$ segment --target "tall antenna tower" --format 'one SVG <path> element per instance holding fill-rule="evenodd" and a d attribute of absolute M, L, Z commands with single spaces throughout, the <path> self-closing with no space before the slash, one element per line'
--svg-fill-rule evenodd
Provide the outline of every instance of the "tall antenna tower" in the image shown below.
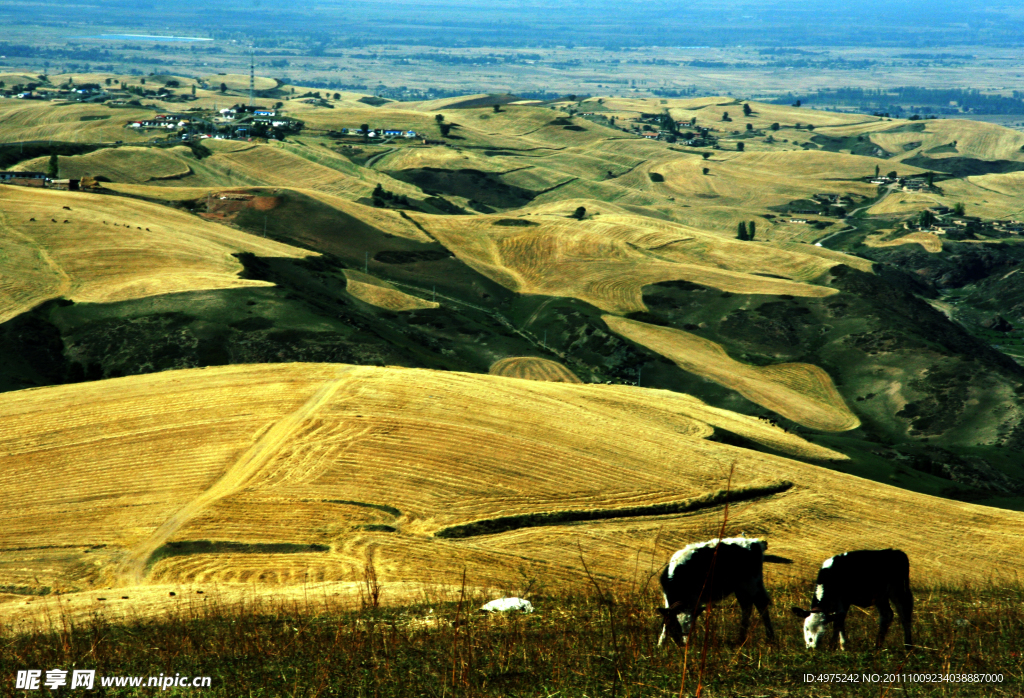
<path fill-rule="evenodd" d="M 249 107 L 255 106 L 254 74 L 254 46 L 251 46 L 250 80 Z"/>

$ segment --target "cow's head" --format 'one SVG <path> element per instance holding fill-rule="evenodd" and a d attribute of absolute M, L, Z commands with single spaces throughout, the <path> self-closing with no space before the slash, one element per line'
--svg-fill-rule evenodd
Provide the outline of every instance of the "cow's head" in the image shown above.
<path fill-rule="evenodd" d="M 686 644 L 687 638 L 690 631 L 690 623 L 691 619 L 689 613 L 682 612 L 683 619 L 681 623 L 679 617 L 681 610 L 681 606 L 678 602 L 667 608 L 660 607 L 655 610 L 662 616 L 663 624 L 663 628 L 661 636 L 659 640 L 659 647 L 663 642 L 666 634 L 680 647 Z"/>
<path fill-rule="evenodd" d="M 819 609 L 815 608 L 807 610 L 794 606 L 790 610 L 798 617 L 804 619 L 804 623 L 803 630 L 806 647 L 812 649 L 816 649 L 820 648 L 824 638 L 827 626 L 835 620 L 834 614 L 827 614 Z"/>

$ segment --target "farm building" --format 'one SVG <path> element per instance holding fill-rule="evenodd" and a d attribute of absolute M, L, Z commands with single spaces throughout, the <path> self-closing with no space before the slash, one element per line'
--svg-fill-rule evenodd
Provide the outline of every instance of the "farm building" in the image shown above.
<path fill-rule="evenodd" d="M 46 174 L 41 172 L 19 171 L 11 171 L 9 172 L 0 172 L 0 182 L 13 185 L 24 186 L 44 187 L 46 180 Z"/>

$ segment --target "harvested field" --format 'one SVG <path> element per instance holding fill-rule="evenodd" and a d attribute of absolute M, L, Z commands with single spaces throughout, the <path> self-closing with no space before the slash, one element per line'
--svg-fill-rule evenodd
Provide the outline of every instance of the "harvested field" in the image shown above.
<path fill-rule="evenodd" d="M 196 161 L 187 147 L 179 146 L 171 149 L 157 148 L 123 147 L 114 149 L 106 149 L 83 155 L 57 158 L 61 177 L 79 179 L 86 175 L 105 177 L 112 182 L 140 184 L 155 180 L 181 179 L 192 172 L 188 161 Z M 31 170 L 46 171 L 48 158 L 42 157 L 27 162 L 19 166 Z"/>
<path fill-rule="evenodd" d="M 762 367 L 751 366 L 731 359 L 718 344 L 687 332 L 608 315 L 602 317 L 612 330 L 672 360 L 682 368 L 734 390 L 753 402 L 807 427 L 827 431 L 846 431 L 857 427 L 861 423 L 846 405 L 827 373 L 812 364 L 784 364 Z"/>
<path fill-rule="evenodd" d="M 557 361 L 535 357 L 509 357 L 496 362 L 489 368 L 489 374 L 504 377 L 553 382 L 578 383 L 583 383 L 572 371 Z"/>
<path fill-rule="evenodd" d="M 924 192 L 907 192 L 897 191 L 890 194 L 867 210 L 871 215 L 890 215 L 907 216 L 938 205 L 945 205 L 950 200 L 935 194 Z"/>
<path fill-rule="evenodd" d="M 314 253 L 253 236 L 162 206 L 125 198 L 113 198 L 100 195 L 6 186 L 0 204 L 0 230 L 14 252 L 0 259 L 3 283 L 10 291 L 0 296 L 0 321 L 4 321 L 48 299 L 62 297 L 83 302 L 109 302 L 188 290 L 262 286 L 268 283 L 238 278 L 242 266 L 231 254 L 246 251 L 265 256 L 303 257 Z"/>
<path fill-rule="evenodd" d="M 528 219 L 540 225 L 525 227 L 492 225 L 494 219 L 487 217 L 432 217 L 418 215 L 413 218 L 468 265 L 498 283 L 516 292 L 580 298 L 609 312 L 627 313 L 646 309 L 642 301 L 642 286 L 669 280 L 684 280 L 735 293 L 787 294 L 797 296 L 822 297 L 834 294 L 835 289 L 732 270 L 756 256 L 756 245 L 746 249 L 740 244 L 673 224 L 644 218 L 579 221 L 536 216 Z M 816 257 L 774 250 L 754 263 L 756 269 L 790 269 L 801 278 L 815 277 L 833 264 Z M 727 250 L 736 250 L 737 258 L 730 257 Z"/>
<path fill-rule="evenodd" d="M 221 152 L 203 160 L 201 164 L 210 171 L 206 178 L 210 183 L 222 181 L 222 174 L 229 173 L 251 185 L 290 187 L 300 184 L 302 188 L 352 200 L 369 196 L 378 182 L 395 194 L 415 196 L 420 190 L 373 170 L 357 168 L 348 161 L 325 150 L 309 156 L 307 150 L 281 145 L 259 145 L 254 148 Z M 199 174 L 203 170 L 197 165 L 195 169 Z M 189 179 L 182 184 L 192 185 Z"/>
<path fill-rule="evenodd" d="M 432 147 L 422 147 L 402 148 L 384 156 L 374 162 L 375 169 L 386 171 L 428 168 L 458 170 L 469 169 L 487 172 L 502 172 L 522 166 L 515 163 L 509 164 L 499 157 L 487 157 L 474 153 L 436 146 Z"/>
<path fill-rule="evenodd" d="M 424 300 L 400 291 L 391 284 L 367 274 L 349 269 L 344 272 L 347 279 L 347 291 L 353 296 L 367 303 L 384 309 L 398 312 L 440 307 L 439 303 Z"/>
<path fill-rule="evenodd" d="M 924 232 L 914 232 L 900 237 L 885 241 L 880 241 L 879 236 L 868 236 L 863 243 L 871 247 L 890 247 L 899 246 L 907 244 L 920 244 L 927 252 L 934 253 L 938 253 L 942 251 L 942 241 L 940 237 L 934 233 Z"/>
<path fill-rule="evenodd" d="M 215 74 L 208 75 L 203 78 L 216 89 L 222 82 L 230 90 L 245 94 L 247 97 L 250 86 L 250 76 L 247 74 Z M 256 76 L 254 88 L 258 91 L 272 90 L 278 86 L 278 81 L 271 78 Z"/>
<path fill-rule="evenodd" d="M 407 584 L 419 588 L 458 584 L 464 571 L 469 587 L 505 587 L 523 570 L 549 584 L 569 581 L 581 574 L 580 553 L 599 578 L 627 580 L 636 573 L 632 561 L 642 552 L 641 572 L 661 565 L 671 551 L 718 530 L 720 504 L 682 514 L 641 514 L 563 525 L 551 518 L 560 511 L 635 510 L 710 497 L 730 480 L 735 491 L 792 482 L 794 486 L 732 506 L 727 532 L 768 536 L 774 553 L 796 561 L 779 575 L 808 576 L 835 550 L 897 545 L 910 554 L 915 583 L 1013 578 L 1017 571 L 1012 553 L 1024 544 L 1024 514 L 928 497 L 783 458 L 707 441 L 712 422 L 798 446 L 802 440 L 758 420 L 713 409 L 685 395 L 623 386 L 578 385 L 422 370 L 315 364 L 277 364 L 189 370 L 9 393 L 0 402 L 2 515 L 6 524 L 0 535 L 0 584 L 65 590 L 63 603 L 75 613 L 158 613 L 182 600 L 167 596 L 214 583 L 220 599 L 232 600 L 258 587 L 289 598 L 314 588 L 326 595 L 361 579 L 370 562 L 393 603 Z M 455 539 L 435 538 L 440 529 L 492 518 L 497 510 L 506 516 L 544 513 L 546 525 Z M 50 607 L 49 599 L 9 595 L 0 607 L 3 619 L 37 617 Z M 110 585 L 131 598 L 108 604 Z M 60 488 L 38 489 L 40 478 L 61 482 Z M 940 544 L 951 539 L 961 541 L 954 550 Z"/>
<path fill-rule="evenodd" d="M 103 105 L 87 104 L 64 105 L 56 109 L 51 103 L 22 100 L 1 100 L 0 105 L 0 142 L 10 143 L 45 140 L 85 143 L 112 143 L 119 140 L 130 143 L 149 140 L 152 136 L 141 129 L 126 128 L 128 122 L 152 117 L 152 111 L 141 109 L 112 109 Z"/>

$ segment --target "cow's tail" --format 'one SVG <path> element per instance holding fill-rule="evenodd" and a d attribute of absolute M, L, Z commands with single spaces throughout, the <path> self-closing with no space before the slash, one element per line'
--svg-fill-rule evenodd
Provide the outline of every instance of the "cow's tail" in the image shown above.
<path fill-rule="evenodd" d="M 763 561 L 767 563 L 786 564 L 792 564 L 795 562 L 791 559 L 775 555 L 767 554 L 763 556 Z"/>

